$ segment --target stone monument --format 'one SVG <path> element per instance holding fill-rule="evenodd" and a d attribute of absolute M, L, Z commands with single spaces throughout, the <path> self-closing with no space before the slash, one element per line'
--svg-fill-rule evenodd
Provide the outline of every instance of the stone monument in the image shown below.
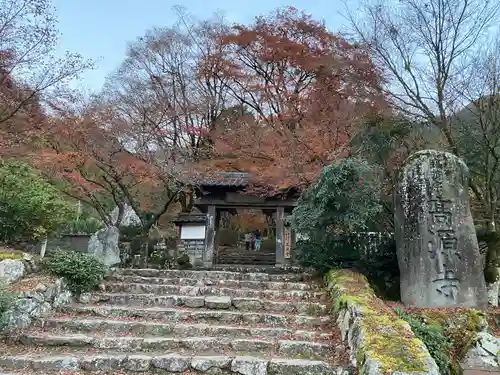
<path fill-rule="evenodd" d="M 119 227 L 138 226 L 142 225 L 141 220 L 137 214 L 131 206 L 125 203 L 124 208 L 123 216 Z M 117 224 L 119 212 L 119 208 L 117 205 L 110 214 L 112 223 Z"/>
<path fill-rule="evenodd" d="M 461 159 L 450 153 L 432 150 L 425 150 L 416 153 L 408 158 L 402 169 L 399 181 L 395 190 L 395 233 L 398 260 L 401 276 L 401 300 L 407 305 L 418 307 L 485 307 L 487 303 L 486 287 L 474 225 L 469 206 L 468 191 L 469 172 L 467 167 Z"/>
<path fill-rule="evenodd" d="M 120 230 L 115 226 L 109 226 L 101 229 L 92 235 L 88 244 L 88 253 L 94 256 L 103 262 L 106 266 L 111 267 L 119 265 L 121 261 L 120 257 L 119 240 Z"/>

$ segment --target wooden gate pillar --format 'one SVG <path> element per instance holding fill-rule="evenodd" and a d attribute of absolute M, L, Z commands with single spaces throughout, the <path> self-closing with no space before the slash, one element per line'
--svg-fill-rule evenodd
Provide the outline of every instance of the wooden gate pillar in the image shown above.
<path fill-rule="evenodd" d="M 217 214 L 216 206 L 212 205 L 208 207 L 207 214 L 206 228 L 205 237 L 205 247 L 203 257 L 203 262 L 205 267 L 212 267 L 215 247 Z"/>
<path fill-rule="evenodd" d="M 284 207 L 278 207 L 276 211 L 276 267 L 281 267 L 285 265 L 284 250 Z"/>

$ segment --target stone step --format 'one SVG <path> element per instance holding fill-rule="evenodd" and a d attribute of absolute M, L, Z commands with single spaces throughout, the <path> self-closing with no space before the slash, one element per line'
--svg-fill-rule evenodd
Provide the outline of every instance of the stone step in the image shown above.
<path fill-rule="evenodd" d="M 324 316 L 295 315 L 291 314 L 282 314 L 262 312 L 254 312 L 219 310 L 196 309 L 184 308 L 160 308 L 156 307 L 148 308 L 143 308 L 127 306 L 105 305 L 71 305 L 62 307 L 61 310 L 67 314 L 76 315 L 87 315 L 106 317 L 137 318 L 142 318 L 150 320 L 169 320 L 173 322 L 178 322 L 185 321 L 199 323 L 208 322 L 212 323 L 235 324 L 243 323 L 250 324 L 281 325 L 281 326 L 297 328 L 311 327 L 323 327 L 330 326 L 332 322 L 332 317 L 328 315 Z"/>
<path fill-rule="evenodd" d="M 185 278 L 200 279 L 237 280 L 283 282 L 298 282 L 309 281 L 313 277 L 309 274 L 299 273 L 278 273 L 250 272 L 252 268 L 241 268 L 242 272 L 202 270 L 173 270 L 139 269 L 127 268 L 129 269 L 119 269 L 115 272 L 119 275 L 131 275 L 149 277 Z"/>
<path fill-rule="evenodd" d="M 292 291 L 296 290 L 301 291 L 309 291 L 319 289 L 315 284 L 295 282 L 281 282 L 237 280 L 202 279 L 184 278 L 173 278 L 151 277 L 136 276 L 130 275 L 128 276 L 115 274 L 108 279 L 110 283 L 139 283 L 151 285 L 168 285 L 191 286 L 197 286 L 200 284 L 207 286 L 261 290 L 280 290 Z"/>
<path fill-rule="evenodd" d="M 248 356 L 225 355 L 221 356 L 205 356 L 162 352 L 154 353 L 128 353 L 95 351 L 89 352 L 81 350 L 70 353 L 44 353 L 39 351 L 14 355 L 0 355 L 0 368 L 4 369 L 29 371 L 30 370 L 39 371 L 43 374 L 57 371 L 74 374 L 72 371 L 85 371 L 103 373 L 107 372 L 116 373 L 123 370 L 133 372 L 159 371 L 163 373 L 208 373 L 212 374 L 219 373 L 247 375 L 339 375 L 348 374 L 347 366 L 327 363 L 326 361 L 316 361 L 301 359 L 263 358 Z"/>
<path fill-rule="evenodd" d="M 168 295 L 172 294 L 177 295 L 202 296 L 227 296 L 239 298 L 287 299 L 308 299 L 306 300 L 316 299 L 325 296 L 325 292 L 320 292 L 296 290 L 289 291 L 279 290 L 261 290 L 234 288 L 211 286 L 190 286 L 157 284 L 135 283 L 111 283 L 109 282 L 105 284 L 104 292 L 115 293 L 149 294 L 164 295 Z"/>
<path fill-rule="evenodd" d="M 276 260 L 274 258 L 264 259 L 240 258 L 242 257 L 237 256 L 233 257 L 228 257 L 224 256 L 217 259 L 216 262 L 217 264 L 226 265 L 268 265 L 270 266 L 276 264 Z"/>
<path fill-rule="evenodd" d="M 336 348 L 330 344 L 306 341 L 286 340 L 276 340 L 253 338 L 242 338 L 238 339 L 232 338 L 206 337 L 148 337 L 120 336 L 116 337 L 102 336 L 95 336 L 80 334 L 68 334 L 26 333 L 19 336 L 19 343 L 29 346 L 71 347 L 103 349 L 125 352 L 134 351 L 174 351 L 181 353 L 193 351 L 200 355 L 221 355 L 228 352 L 238 355 L 244 355 L 250 353 L 258 356 L 262 355 L 266 356 L 273 355 L 289 358 L 305 358 L 316 360 L 325 360 L 338 350 L 346 350 L 342 347 Z"/>
<path fill-rule="evenodd" d="M 228 266 L 218 265 L 214 264 L 209 267 L 197 267 L 196 270 L 207 271 L 224 271 L 228 272 L 249 273 L 263 273 L 275 275 L 280 274 L 300 274 L 304 275 L 309 276 L 314 274 L 314 270 L 296 266 L 288 265 L 284 265 L 277 267 L 275 265 L 269 266 L 244 266 L 232 265 Z"/>
<path fill-rule="evenodd" d="M 232 254 L 222 254 L 216 257 L 219 261 L 219 263 L 221 263 L 225 260 L 230 259 L 239 259 L 253 262 L 257 263 L 266 262 L 272 262 L 276 263 L 276 257 L 273 253 L 273 255 L 267 255 L 245 254 L 241 254 L 236 253 Z"/>
<path fill-rule="evenodd" d="M 304 302 L 296 300 L 278 301 L 253 298 L 231 298 L 227 296 L 198 296 L 176 295 L 165 295 L 161 296 L 153 294 L 110 293 L 109 293 L 92 293 L 91 303 L 96 303 L 105 302 L 109 304 L 130 306 L 149 307 L 167 307 L 183 306 L 193 308 L 201 308 L 206 307 L 210 309 L 234 309 L 242 311 L 262 311 L 280 313 L 319 315 L 323 315 L 328 313 L 328 309 L 327 305 L 316 302 Z"/>
<path fill-rule="evenodd" d="M 72 375 L 91 375 L 95 374 L 102 375 L 117 375 L 116 370 L 91 372 L 82 370 L 78 371 L 62 372 L 58 370 L 50 371 L 52 370 L 44 370 L 43 374 L 51 375 L 55 374 L 59 375 L 63 374 Z M 228 369 L 224 370 L 216 369 L 205 371 L 190 369 L 186 372 L 181 373 L 186 375 L 192 375 L 215 374 L 220 375 L 239 374 L 241 375 L 241 372 L 236 373 L 232 372 Z M 167 372 L 162 370 L 138 371 L 132 371 L 120 369 L 119 374 L 122 375 L 134 375 L 138 374 L 145 375 L 157 375 L 182 374 L 178 373 Z M 15 373 L 6 369 L 0 368 L 0 375 L 33 375 L 33 370 L 16 370 Z M 328 375 L 351 375 L 355 373 L 349 369 L 344 369 L 341 367 L 328 372 Z M 305 375 L 311 375 L 316 373 L 307 372 Z"/>
<path fill-rule="evenodd" d="M 231 258 L 236 258 L 252 260 L 258 261 L 263 260 L 269 261 L 270 260 L 274 261 L 276 260 L 276 256 L 274 253 L 270 254 L 262 253 L 255 253 L 235 252 L 228 252 L 230 253 L 225 253 L 216 255 L 216 257 L 220 259 Z"/>
<path fill-rule="evenodd" d="M 219 264 L 222 263 L 227 260 L 237 260 L 239 259 L 243 261 L 259 263 L 268 263 L 275 264 L 276 262 L 276 257 L 275 255 L 269 256 L 271 255 L 253 255 L 233 254 L 224 254 L 216 257 L 218 261 Z"/>
<path fill-rule="evenodd" d="M 59 318 L 55 317 L 41 319 L 37 324 L 37 329 L 41 329 L 47 331 L 53 330 L 61 332 L 86 333 L 91 333 L 98 332 L 101 334 L 114 335 L 131 334 L 155 336 L 166 336 L 195 337 L 204 336 L 237 337 L 243 338 L 256 336 L 262 338 L 275 338 L 304 341 L 329 341 L 334 340 L 333 334 L 329 330 L 325 332 L 317 330 L 304 330 L 289 328 L 253 326 L 247 323 L 241 326 L 221 325 L 214 325 L 203 323 L 196 324 L 147 321 L 129 321 L 106 319 L 82 319 L 63 317 Z"/>

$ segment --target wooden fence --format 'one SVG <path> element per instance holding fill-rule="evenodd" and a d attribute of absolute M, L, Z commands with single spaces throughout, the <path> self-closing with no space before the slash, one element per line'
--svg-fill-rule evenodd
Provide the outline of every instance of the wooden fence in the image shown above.
<path fill-rule="evenodd" d="M 83 252 L 87 252 L 88 245 L 91 235 L 85 235 L 63 235 L 57 238 L 49 239 L 47 243 L 47 247 L 46 251 L 49 252 L 57 248 L 68 250 Z M 34 252 L 39 253 L 41 249 L 41 244 L 37 244 L 32 250 Z"/>
<path fill-rule="evenodd" d="M 386 232 L 366 232 L 364 233 L 359 233 L 355 234 L 352 238 L 356 239 L 357 238 L 364 237 L 364 243 L 361 248 L 366 255 L 374 254 L 380 251 L 382 245 L 384 245 L 388 240 L 392 240 L 394 236 L 394 233 Z M 485 254 L 487 249 L 487 244 L 484 242 L 479 242 L 479 249 L 481 254 Z"/>
<path fill-rule="evenodd" d="M 488 217 L 486 209 L 482 203 L 475 201 L 474 201 L 470 203 L 471 211 L 475 224 L 478 225 L 484 224 L 488 221 L 487 217 Z M 499 223 L 500 215 L 500 207 L 498 207 L 496 211 L 495 216 L 497 218 L 496 222 L 498 226 Z"/>

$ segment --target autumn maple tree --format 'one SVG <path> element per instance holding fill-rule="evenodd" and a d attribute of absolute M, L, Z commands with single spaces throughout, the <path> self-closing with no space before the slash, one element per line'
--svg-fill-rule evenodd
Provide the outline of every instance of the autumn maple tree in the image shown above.
<path fill-rule="evenodd" d="M 211 75 L 199 75 L 198 68 L 201 61 L 208 55 L 222 52 L 226 47 L 219 43 L 220 37 L 229 30 L 223 17 L 217 14 L 204 21 L 196 20 L 180 7 L 175 7 L 177 18 L 171 26 L 150 29 L 128 45 L 126 57 L 116 72 L 109 76 L 103 91 L 103 97 L 114 108 L 115 116 L 128 124 L 129 133 L 139 148 L 146 149 L 153 145 L 170 165 L 182 165 L 189 170 L 189 165 L 207 157 L 207 149 L 211 142 L 209 135 L 225 106 L 226 87 L 224 82 Z M 180 191 L 181 210 L 189 212 L 193 204 L 192 195 Z"/>
<path fill-rule="evenodd" d="M 379 93 L 380 78 L 369 57 L 362 49 L 350 44 L 340 36 L 329 32 L 323 24 L 291 7 L 279 9 L 267 16 L 257 17 L 251 26 L 237 25 L 220 38 L 221 52 L 208 55 L 200 69 L 200 74 L 212 76 L 223 82 L 228 91 L 233 108 L 244 108 L 244 112 L 233 111 L 231 120 L 217 127 L 214 133 L 216 159 L 209 168 L 252 172 L 255 176 L 255 185 L 266 186 L 265 191 L 308 186 L 319 174 L 323 167 L 349 154 L 351 138 L 358 132 L 361 123 L 364 119 L 381 111 L 384 105 L 383 97 Z"/>
<path fill-rule="evenodd" d="M 128 124 L 114 117 L 114 111 L 103 103 L 96 102 L 72 112 L 67 109 L 53 108 L 58 113 L 51 118 L 50 132 L 46 132 L 42 140 L 44 146 L 33 158 L 40 169 L 53 180 L 64 193 L 95 208 L 106 225 L 119 225 L 123 216 L 125 204 L 130 205 L 141 219 L 144 231 L 148 231 L 176 200 L 182 186 L 171 171 L 166 170 L 153 152 L 139 150 L 130 143 Z M 114 223 L 110 213 L 113 205 L 119 208 L 118 220 Z M 147 208 L 143 205 L 147 194 L 156 204 Z"/>
<path fill-rule="evenodd" d="M 51 101 L 69 91 L 67 83 L 83 71 L 92 66 L 91 62 L 84 60 L 79 54 L 69 54 L 58 58 L 54 52 L 59 36 L 57 24 L 51 0 L 0 0 L 0 146 L 3 155 L 13 146 L 18 146 L 23 143 L 33 135 L 38 136 L 44 129 L 45 118 L 43 108 L 47 101 Z"/>

